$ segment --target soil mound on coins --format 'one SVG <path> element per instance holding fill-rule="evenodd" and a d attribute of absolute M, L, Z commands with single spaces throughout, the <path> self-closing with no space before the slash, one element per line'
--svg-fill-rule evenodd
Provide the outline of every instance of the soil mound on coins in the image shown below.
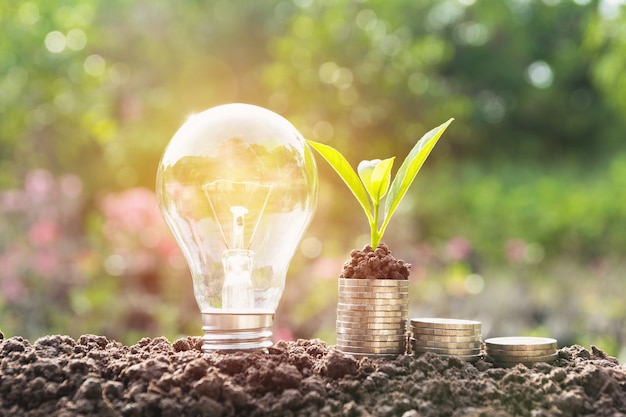
<path fill-rule="evenodd" d="M 394 257 L 388 248 L 385 243 L 380 243 L 375 250 L 369 244 L 361 250 L 353 250 L 351 253 L 351 259 L 344 263 L 340 278 L 367 279 L 408 279 L 410 272 L 411 264 L 405 262 Z"/>
<path fill-rule="evenodd" d="M 533 416 L 615 416 L 626 414 L 626 368 L 593 346 L 590 352 L 579 345 L 559 349 L 559 359 L 552 365 L 541 363 L 529 368 L 521 365 L 508 369 L 495 368 L 488 356 L 471 365 L 456 358 L 442 359 L 428 352 L 419 358 L 403 354 L 394 360 L 377 360 L 347 356 L 319 340 L 280 341 L 266 352 L 202 354 L 200 338 L 187 338 L 171 343 L 164 338 L 143 339 L 133 346 L 126 346 L 102 336 L 84 335 L 77 340 L 59 335 L 43 337 L 32 344 L 20 337 L 0 340 L 0 416 L 157 416 L 168 417 L 197 416 L 398 416 L 408 417 Z"/>

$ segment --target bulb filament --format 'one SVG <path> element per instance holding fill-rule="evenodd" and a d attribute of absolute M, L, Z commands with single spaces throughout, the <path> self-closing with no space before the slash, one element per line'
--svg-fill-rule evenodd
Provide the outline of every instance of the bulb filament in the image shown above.
<path fill-rule="evenodd" d="M 241 206 L 234 206 L 230 209 L 233 214 L 233 227 L 232 244 L 232 248 L 237 249 L 244 249 L 244 215 L 248 213 L 248 211 L 245 207 Z"/>

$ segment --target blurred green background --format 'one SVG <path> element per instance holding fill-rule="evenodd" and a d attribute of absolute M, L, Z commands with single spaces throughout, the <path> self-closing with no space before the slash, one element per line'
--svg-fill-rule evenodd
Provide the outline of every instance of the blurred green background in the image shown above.
<path fill-rule="evenodd" d="M 424 132 L 452 117 L 456 119 L 435 149 L 391 223 L 384 239 L 396 256 L 412 263 L 410 315 L 468 318 L 483 320 L 483 336 L 542 335 L 557 337 L 560 344 L 593 344 L 626 360 L 626 146 L 626 7 L 623 0 L 434 0 L 364 1 L 330 0 L 147 1 L 143 0 L 23 1 L 0 0 L 0 328 L 7 336 L 20 335 L 33 339 L 46 334 L 102 334 L 129 344 L 142 337 L 198 335 L 201 327 L 188 269 L 160 216 L 153 191 L 157 165 L 168 140 L 190 114 L 227 102 L 246 102 L 266 107 L 287 117 L 307 138 L 333 145 L 356 166 L 360 160 L 397 156 L 400 161 Z M 367 242 L 368 225 L 355 200 L 325 162 L 318 160 L 320 187 L 318 210 L 292 263 L 275 325 L 276 338 L 320 338 L 333 344 L 337 277 L 351 250 Z"/>

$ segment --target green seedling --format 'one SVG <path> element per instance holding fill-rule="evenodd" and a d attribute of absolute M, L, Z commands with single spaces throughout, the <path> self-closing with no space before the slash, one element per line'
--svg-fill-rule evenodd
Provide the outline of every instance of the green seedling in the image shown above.
<path fill-rule="evenodd" d="M 411 185 L 420 169 L 433 148 L 446 129 L 454 119 L 449 119 L 448 121 L 425 134 L 416 144 L 404 160 L 391 183 L 391 172 L 395 157 L 386 159 L 364 160 L 358 166 L 358 175 L 344 156 L 337 150 L 328 145 L 308 140 L 307 142 L 327 161 L 345 183 L 361 205 L 367 217 L 371 231 L 371 247 L 376 249 L 381 240 L 392 216 Z M 385 200 L 383 220 L 379 227 L 379 213 L 383 199 Z"/>

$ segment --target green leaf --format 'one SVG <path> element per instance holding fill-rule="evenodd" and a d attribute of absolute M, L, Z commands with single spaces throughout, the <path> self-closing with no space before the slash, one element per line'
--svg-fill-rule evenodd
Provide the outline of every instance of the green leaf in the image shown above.
<path fill-rule="evenodd" d="M 370 197 L 374 198 L 371 191 L 371 176 L 375 168 L 381 161 L 379 158 L 374 160 L 364 160 L 359 163 L 357 170 L 359 176 L 366 189 L 370 195 Z"/>
<path fill-rule="evenodd" d="M 400 167 L 393 181 L 388 195 L 386 200 L 385 209 L 384 220 L 380 230 L 381 237 L 390 219 L 415 178 L 418 172 L 441 136 L 454 119 L 452 117 L 448 121 L 426 133 L 416 144 L 407 156 Z"/>
<path fill-rule="evenodd" d="M 369 161 L 362 161 L 358 167 L 358 173 L 375 206 L 377 206 L 386 194 L 389 188 L 391 175 L 391 171 L 395 157 L 393 157 L 381 161 L 380 159 Z"/>
<path fill-rule="evenodd" d="M 357 174 L 346 159 L 341 153 L 330 146 L 309 140 L 306 142 L 315 149 L 331 166 L 337 173 L 357 199 L 366 214 L 370 224 L 373 222 L 372 211 L 372 207 L 366 189 Z"/>

